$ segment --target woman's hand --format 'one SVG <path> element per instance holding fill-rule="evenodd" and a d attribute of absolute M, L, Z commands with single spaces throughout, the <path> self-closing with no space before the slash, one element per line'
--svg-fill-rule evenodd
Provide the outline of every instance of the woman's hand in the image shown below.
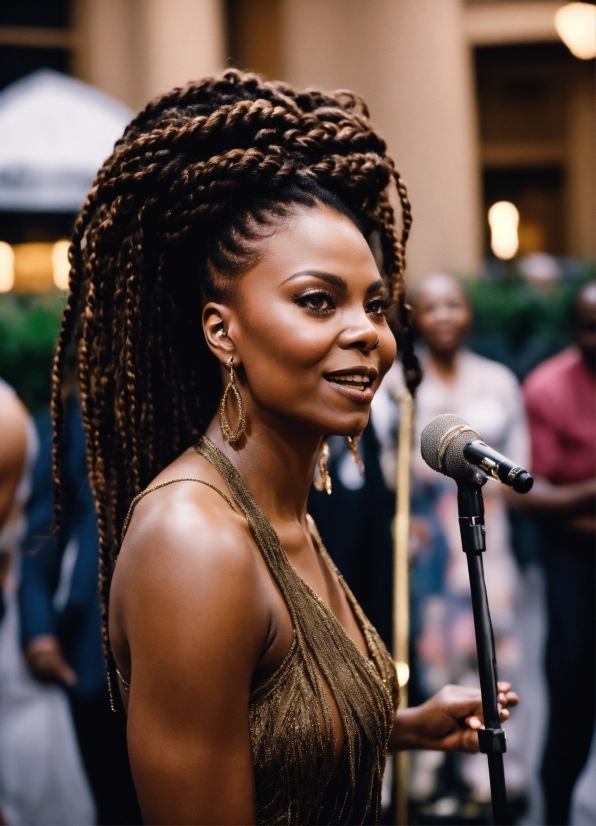
<path fill-rule="evenodd" d="M 482 706 L 480 690 L 454 685 L 447 685 L 422 705 L 397 712 L 390 742 L 390 750 L 416 749 L 473 752 L 479 751 L 477 730 L 483 726 Z M 509 708 L 515 706 L 519 701 L 508 682 L 498 682 L 500 721 L 505 721 L 510 715 Z"/>

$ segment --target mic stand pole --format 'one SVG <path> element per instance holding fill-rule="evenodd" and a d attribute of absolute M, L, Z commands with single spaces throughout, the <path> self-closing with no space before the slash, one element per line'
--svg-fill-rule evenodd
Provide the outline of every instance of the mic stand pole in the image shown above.
<path fill-rule="evenodd" d="M 408 707 L 409 658 L 409 568 L 408 557 L 410 514 L 410 492 L 411 458 L 414 406 L 413 398 L 405 389 L 397 398 L 399 406 L 399 421 L 396 486 L 396 516 L 394 526 L 393 589 L 393 653 L 400 692 L 400 709 Z M 408 826 L 409 822 L 408 810 L 409 758 L 407 751 L 399 751 L 394 754 L 395 776 L 394 790 L 395 806 L 395 826 Z"/>
<path fill-rule="evenodd" d="M 480 752 L 487 754 L 490 780 L 494 826 L 506 826 L 510 823 L 507 805 L 503 758 L 506 747 L 505 733 L 500 724 L 498 705 L 497 672 L 493 632 L 486 590 L 482 555 L 486 549 L 482 487 L 487 478 L 480 472 L 475 471 L 475 481 L 458 482 L 458 503 L 459 523 L 463 549 L 467 557 L 474 621 L 483 712 L 485 728 L 478 731 Z"/>

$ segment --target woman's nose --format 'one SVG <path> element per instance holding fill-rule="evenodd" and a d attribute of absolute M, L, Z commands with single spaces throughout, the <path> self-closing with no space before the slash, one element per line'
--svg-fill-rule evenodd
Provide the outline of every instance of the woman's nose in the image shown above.
<path fill-rule="evenodd" d="M 441 322 L 445 320 L 450 320 L 453 314 L 453 310 L 447 306 L 438 306 L 435 310 L 432 316 L 433 321 L 437 322 Z"/>
<path fill-rule="evenodd" d="M 352 324 L 343 331 L 339 342 L 341 347 L 345 349 L 356 349 L 364 352 L 368 352 L 376 347 L 379 341 L 379 332 L 365 314 L 363 319 L 354 320 Z"/>

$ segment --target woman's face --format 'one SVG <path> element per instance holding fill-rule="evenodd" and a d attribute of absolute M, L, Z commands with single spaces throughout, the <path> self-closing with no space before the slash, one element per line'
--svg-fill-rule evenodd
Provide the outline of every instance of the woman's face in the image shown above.
<path fill-rule="evenodd" d="M 204 322 L 208 343 L 224 365 L 231 354 L 238 368 L 238 382 L 249 422 L 259 416 L 275 429 L 290 427 L 295 433 L 297 427 L 318 437 L 324 434 L 352 435 L 361 431 L 367 423 L 373 395 L 395 358 L 396 344 L 384 315 L 385 289 L 369 247 L 361 233 L 350 220 L 331 209 L 322 207 L 299 209 L 263 241 L 261 260 L 234 283 L 231 304 L 208 303 L 204 311 Z"/>
<path fill-rule="evenodd" d="M 471 320 L 470 307 L 466 296 L 461 286 L 456 279 L 446 274 L 429 277 L 418 289 L 413 302 L 416 326 L 420 335 L 432 353 L 439 355 L 448 355 L 453 353 L 460 347 L 468 332 Z"/>

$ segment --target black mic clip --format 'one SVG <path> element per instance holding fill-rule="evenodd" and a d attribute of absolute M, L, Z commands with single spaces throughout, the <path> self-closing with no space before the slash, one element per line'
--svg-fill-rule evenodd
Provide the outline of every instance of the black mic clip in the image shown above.
<path fill-rule="evenodd" d="M 488 481 L 488 477 L 485 471 L 477 465 L 469 464 L 465 474 L 467 482 L 473 483 L 482 488 Z"/>

